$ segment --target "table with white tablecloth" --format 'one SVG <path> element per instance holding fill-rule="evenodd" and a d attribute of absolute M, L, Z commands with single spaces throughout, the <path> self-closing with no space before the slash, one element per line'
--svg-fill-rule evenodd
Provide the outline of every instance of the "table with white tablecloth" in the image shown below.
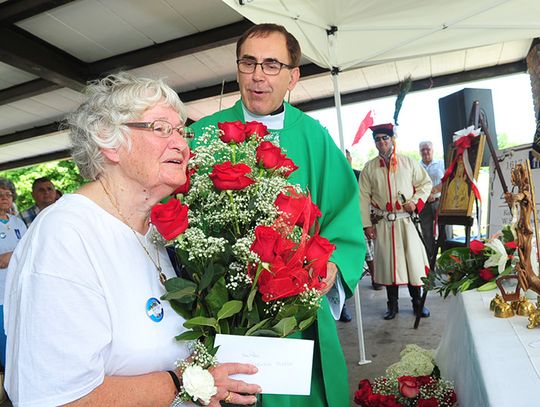
<path fill-rule="evenodd" d="M 443 377 L 454 381 L 460 407 L 529 407 L 540 406 L 540 326 L 533 329 L 527 329 L 528 317 L 516 316 L 509 318 L 496 318 L 489 308 L 490 302 L 498 291 L 480 292 L 474 290 L 461 293 L 451 300 L 448 316 L 448 321 L 437 352 L 436 359 Z"/>

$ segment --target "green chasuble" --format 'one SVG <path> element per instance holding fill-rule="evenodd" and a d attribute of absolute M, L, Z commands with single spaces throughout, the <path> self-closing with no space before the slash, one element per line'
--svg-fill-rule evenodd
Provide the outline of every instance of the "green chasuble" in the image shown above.
<path fill-rule="evenodd" d="M 337 246 L 331 260 L 338 268 L 348 298 L 353 294 L 363 269 L 365 254 L 365 245 L 359 203 L 358 185 L 351 167 L 325 128 L 317 121 L 289 104 L 285 103 L 285 120 L 283 129 L 269 131 L 279 134 L 280 145 L 286 154 L 300 168 L 290 175 L 290 182 L 299 184 L 311 192 L 311 198 L 321 210 L 320 227 L 320 234 Z M 307 330 L 295 336 L 315 340 L 315 348 L 311 392 L 311 396 L 290 396 L 262 395 L 262 407 L 345 407 L 350 406 L 347 369 L 335 323 L 326 296 L 318 313 L 318 321 Z M 204 127 L 222 122 L 226 122 L 239 120 L 245 122 L 241 104 L 239 100 L 233 107 L 204 118 L 191 126 L 195 132 L 196 136 L 201 134 Z"/>

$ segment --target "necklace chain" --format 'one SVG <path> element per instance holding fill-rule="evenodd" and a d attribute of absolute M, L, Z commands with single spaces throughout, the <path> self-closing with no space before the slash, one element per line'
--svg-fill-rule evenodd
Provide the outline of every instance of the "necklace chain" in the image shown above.
<path fill-rule="evenodd" d="M 147 248 L 139 238 L 136 231 L 131 227 L 126 218 L 123 214 L 118 205 L 113 199 L 109 192 L 105 187 L 101 178 L 97 178 L 99 182 L 111 204 L 117 212 L 121 219 L 129 228 L 133 233 L 137 241 L 143 249 L 146 254 L 151 261 L 154 265 L 158 273 L 160 282 L 164 285 L 167 278 L 162 269 L 160 263 L 159 248 L 155 244 L 156 250 L 157 264 L 154 260 L 150 254 L 149 250 Z"/>

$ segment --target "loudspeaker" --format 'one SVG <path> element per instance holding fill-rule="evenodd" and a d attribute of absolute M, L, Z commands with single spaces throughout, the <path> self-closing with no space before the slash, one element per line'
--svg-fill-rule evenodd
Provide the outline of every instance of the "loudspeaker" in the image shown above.
<path fill-rule="evenodd" d="M 480 111 L 485 114 L 488 130 L 495 148 L 498 149 L 497 138 L 491 90 L 487 89 L 464 88 L 462 90 L 439 99 L 439 106 L 441 129 L 442 140 L 444 152 L 445 163 L 448 163 L 448 158 L 453 142 L 453 133 L 467 127 L 468 128 L 471 110 L 474 101 L 479 101 Z M 490 154 L 489 148 L 485 147 L 482 162 L 482 166 L 489 166 Z"/>

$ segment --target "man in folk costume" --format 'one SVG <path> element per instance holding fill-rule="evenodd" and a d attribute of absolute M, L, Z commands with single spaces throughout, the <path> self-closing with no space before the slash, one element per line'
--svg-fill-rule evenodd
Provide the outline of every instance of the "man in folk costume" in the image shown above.
<path fill-rule="evenodd" d="M 352 295 L 360 277 L 365 255 L 365 244 L 362 230 L 350 226 L 361 222 L 358 194 L 358 184 L 343 153 L 338 149 L 328 132 L 320 123 L 284 101 L 285 94 L 294 88 L 300 77 L 299 67 L 301 52 L 298 42 L 284 27 L 273 24 L 260 24 L 252 27 L 241 36 L 237 43 L 237 76 L 241 98 L 232 108 L 221 111 L 200 120 L 192 126 L 196 136 L 192 145 L 197 146 L 197 137 L 203 133 L 206 126 L 224 122 L 238 121 L 245 122 L 254 121 L 263 122 L 273 134 L 277 134 L 280 146 L 299 168 L 289 178 L 292 183 L 296 183 L 309 190 L 312 200 L 321 209 L 320 234 L 336 245 L 336 249 L 327 267 L 326 289 L 323 293 L 331 289 L 339 294 L 328 299 L 329 295 L 324 296 L 317 320 L 311 327 L 295 336 L 315 340 L 311 392 L 310 396 L 262 395 L 262 407 L 303 407 L 346 406 L 350 404 L 346 363 L 337 333 L 335 320 L 340 318 L 342 300 Z"/>
<path fill-rule="evenodd" d="M 389 123 L 370 127 L 379 156 L 367 162 L 361 174 L 360 186 L 361 208 L 364 231 L 367 238 L 376 239 L 375 256 L 376 269 L 374 278 L 375 282 L 386 286 L 388 301 L 388 309 L 383 319 L 392 320 L 398 312 L 398 294 L 400 285 L 407 285 L 412 299 L 413 309 L 416 315 L 421 303 L 422 278 L 429 272 L 429 264 L 427 254 L 410 214 L 420 213 L 431 191 L 432 183 L 428 174 L 417 161 L 396 152 L 394 126 Z M 420 311 L 423 317 L 429 317 L 429 311 L 425 308 Z"/>

